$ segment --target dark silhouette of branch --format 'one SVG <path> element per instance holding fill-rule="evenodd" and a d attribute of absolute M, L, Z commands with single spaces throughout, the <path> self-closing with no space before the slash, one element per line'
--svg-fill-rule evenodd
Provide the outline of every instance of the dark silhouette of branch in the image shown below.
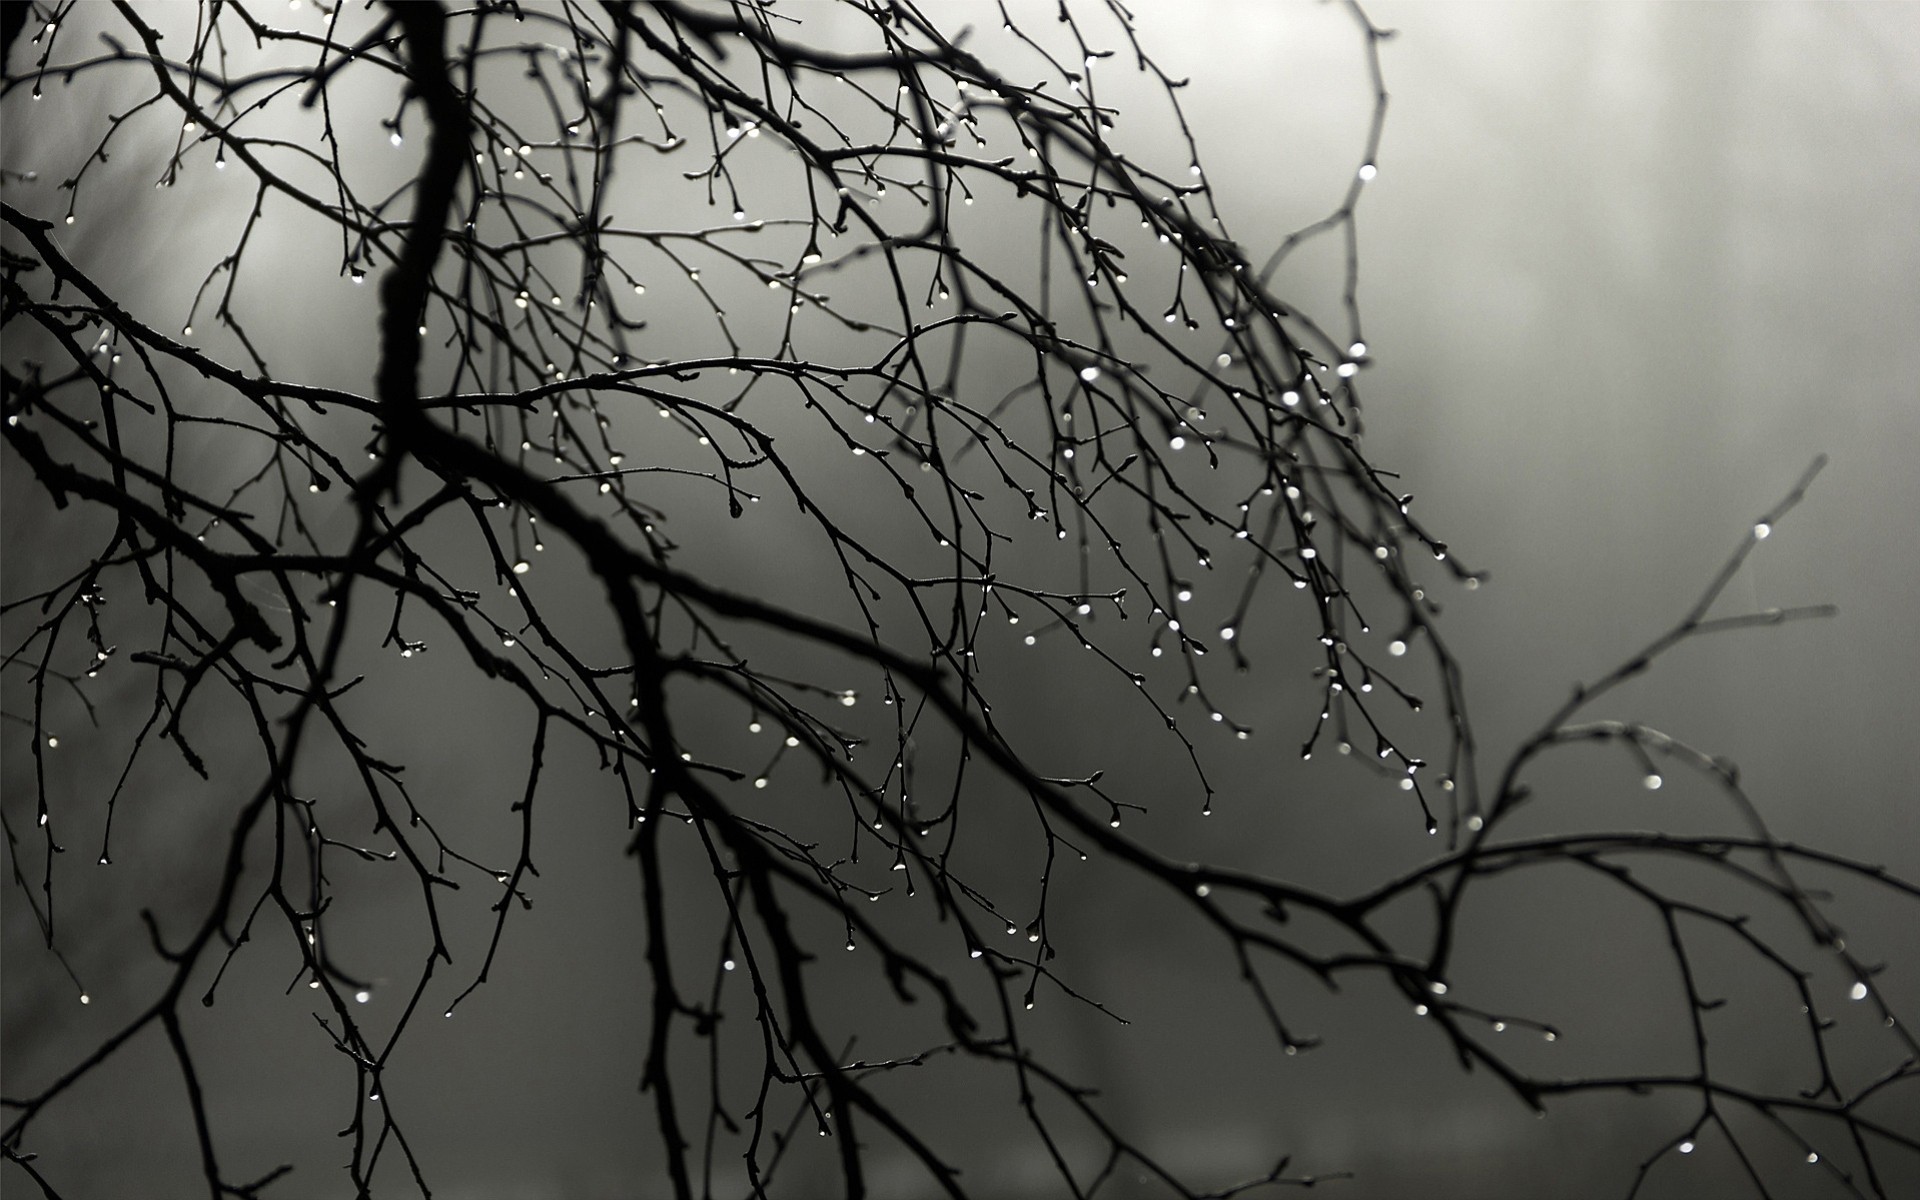
<path fill-rule="evenodd" d="M 662 1179 L 675 1197 L 805 1193 L 816 1133 L 848 1198 L 876 1192 L 875 1163 L 908 1160 L 940 1195 L 980 1195 L 956 1151 L 897 1094 L 951 1059 L 1003 1073 L 1063 1196 L 1115 1195 L 1135 1176 L 1188 1200 L 1324 1182 L 1276 1147 L 1265 1175 L 1192 1177 L 1059 1066 L 1026 1011 L 1061 998 L 1103 1021 L 1115 1013 L 1055 964 L 1055 863 L 1097 856 L 1212 931 L 1285 1056 L 1313 1047 L 1292 988 L 1382 984 L 1416 1009 L 1466 1070 L 1485 1070 L 1533 1109 L 1575 1094 L 1682 1092 L 1697 1107 L 1621 1185 L 1635 1190 L 1667 1153 L 1720 1137 L 1771 1195 L 1756 1139 L 1788 1143 L 1853 1195 L 1886 1196 L 1885 1163 L 1920 1151 L 1920 1135 L 1875 1101 L 1913 1090 L 1920 1049 L 1810 879 L 1912 903 L 1920 888 L 1880 868 L 1774 836 L 1727 761 L 1634 721 L 1576 719 L 1687 639 L 1825 614 L 1820 607 L 1714 616 L 1729 581 L 1804 495 L 1819 464 L 1757 522 L 1680 623 L 1553 712 L 1504 764 L 1482 776 L 1459 663 L 1441 636 L 1431 587 L 1478 584 L 1362 442 L 1358 218 L 1388 112 L 1377 25 L 1350 9 L 1375 101 L 1352 181 L 1334 209 L 1257 260 L 1224 227 L 1178 97 L 1118 2 L 1059 9 L 1056 30 L 1005 11 L 991 51 L 915 4 L 397 4 L 270 20 L 239 0 L 172 10 L 117 1 L 110 10 L 9 6 L 7 38 L 35 29 L 0 91 L 20 108 L 53 89 L 101 105 L 90 152 L 56 188 L 7 163 L 4 410 L 9 463 L 84 531 L 48 550 L 48 584 L 5 600 L 7 711 L 30 739 L 34 828 L 5 809 L 11 872 L 55 954 L 87 934 L 55 914 L 57 841 L 103 798 L 62 791 L 44 762 L 78 703 L 119 750 L 121 783 L 167 745 L 229 802 L 192 906 L 140 914 L 166 982 L 78 1062 L 6 1100 L 5 1159 L 51 1196 L 61 1168 L 31 1155 L 35 1124 L 130 1044 L 158 1029 L 179 1072 L 210 1197 L 275 1195 L 288 1166 L 240 1162 L 222 1142 L 183 998 L 222 1004 L 225 972 L 269 939 L 289 949 L 351 1101 L 343 1158 L 357 1195 L 431 1187 L 409 1134 L 405 1040 L 417 1018 L 447 1019 L 513 961 L 515 918 L 540 896 L 543 819 L 564 761 L 596 765 L 627 820 L 647 984 L 636 1004 Z M 1401 789 L 1436 855 L 1349 896 L 1173 855 L 1122 821 L 1150 804 L 1213 811 L 1204 730 L 1268 736 L 1233 712 L 1226 674 L 1263 666 L 1271 628 L 1312 647 L 1319 703 L 1300 753 L 1331 745 Z M 1656 921 L 1693 1053 L 1676 1069 L 1570 1077 L 1541 1071 L 1509 1034 L 1561 1035 L 1546 1018 L 1477 1007 L 1454 953 L 1482 882 L 1525 872 L 1601 880 Z M 501 696 L 518 716 L 484 735 L 511 750 L 515 846 L 500 858 L 390 757 L 408 745 L 361 706 L 430 641 L 469 698 Z M 1718 786 L 1734 833 L 1511 832 L 1539 759 L 1573 743 L 1616 747 L 1645 787 L 1689 769 Z M 163 190 L 240 177 L 248 202 L 220 251 L 166 243 L 199 284 L 180 321 L 88 248 L 89 231 L 132 218 L 108 162 L 159 147 Z M 1074 657 L 1157 729 L 1188 781 L 1172 799 L 1107 774 L 1060 775 L 1047 733 L 1006 720 L 1028 660 Z M 1734 943 L 1803 1015 L 1808 1089 L 1779 1093 L 1739 1081 L 1708 1035 L 1719 1005 L 1696 968 L 1702 939 Z M 378 984 L 337 930 L 367 872 L 403 878 L 423 930 L 404 983 Z M 1838 1066 L 1815 964 L 1838 963 L 1887 1031 L 1873 1077 Z M 732 522 L 772 532 L 832 578 L 744 592 L 722 551 Z M 329 363 L 299 313 L 327 271 L 378 296 L 367 337 Z M 1102 91 L 1129 68 L 1167 108 L 1187 157 L 1168 166 L 1138 152 Z M 1317 318 L 1282 297 L 1282 270 L 1296 248 L 1329 236 L 1342 245 L 1341 311 Z M 854 1053 L 852 999 L 912 1014 L 926 1038 Z M 485 953 L 456 961 L 448 912 L 478 902 L 488 912 Z M 1043 868 L 1033 891 L 994 881 L 1007 844 L 1028 837 Z M 856 999 L 818 961 L 843 943 L 879 972 Z M 375 987 L 400 998 L 390 1026 L 365 1017 Z M 261 279 L 290 253 L 313 279 Z M 689 862 L 705 867 L 701 895 L 676 882 Z M 97 860 L 111 867 L 113 791 Z"/>

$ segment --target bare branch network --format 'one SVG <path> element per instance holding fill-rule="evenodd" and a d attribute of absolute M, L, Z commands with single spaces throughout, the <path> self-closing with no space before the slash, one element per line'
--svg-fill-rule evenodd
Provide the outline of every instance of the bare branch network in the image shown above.
<path fill-rule="evenodd" d="M 1772 835 L 1732 763 L 1600 707 L 1681 641 L 1822 611 L 1719 612 L 1726 584 L 1801 498 L 1814 470 L 1756 522 L 1694 608 L 1632 660 L 1572 694 L 1509 759 L 1483 770 L 1431 588 L 1478 584 L 1363 445 L 1356 219 L 1387 115 L 1376 25 L 1350 10 L 1374 114 L 1339 207 L 1259 259 L 1226 232 L 1178 98 L 1119 3 L 961 10 L 998 32 L 960 32 L 912 2 L 313 5 L 65 3 L 8 8 L 4 400 L 11 544 L 4 653 L 11 905 L 30 905 L 48 962 L 90 939 L 89 881 L 156 855 L 186 900 L 141 910 L 140 993 L 90 1051 L 44 1079 L 8 1073 L 4 1149 L 13 1186 L 58 1195 L 67 1163 L 35 1155 L 35 1131 L 136 1045 L 165 1042 L 210 1197 L 306 1194 L 303 1173 L 231 1150 L 199 1067 L 235 971 L 274 969 L 337 1066 L 320 1080 L 344 1126 L 336 1154 L 358 1196 L 429 1193 L 435 1167 L 410 1139 L 410 1037 L 481 999 L 541 892 L 542 811 L 590 793 L 624 822 L 646 983 L 632 1004 L 658 1178 L 632 1181 L 638 1195 L 867 1194 L 904 1159 L 926 1194 L 981 1195 L 925 1102 L 964 1061 L 991 1070 L 1062 1195 L 1226 1197 L 1337 1176 L 1342 1165 L 1276 1145 L 1257 1179 L 1194 1175 L 1117 1121 L 1034 1032 L 1035 1005 L 1120 1010 L 1081 985 L 1049 919 L 1086 859 L 1109 865 L 1207 928 L 1267 1027 L 1275 1065 L 1318 1042 L 1290 1016 L 1304 986 L 1393 992 L 1459 1060 L 1537 1110 L 1576 1094 L 1665 1094 L 1684 1103 L 1621 1192 L 1708 1143 L 1736 1154 L 1756 1195 L 1775 1194 L 1782 1150 L 1841 1194 L 1886 1197 L 1915 1171 L 1915 1035 L 1874 983 L 1883 963 L 1841 936 L 1824 888 L 1920 898 L 1912 881 Z M 1656 922 L 1689 1053 L 1658 1072 L 1566 1074 L 1540 1053 L 1561 1035 L 1549 1014 L 1496 1010 L 1453 967 L 1484 882 L 1544 871 L 1603 880 Z M 1209 759 L 1234 740 L 1343 754 L 1389 781 L 1435 852 L 1349 896 L 1180 857 L 1124 815 L 1212 812 Z M 1631 787 L 1696 774 L 1725 801 L 1714 832 L 1514 832 L 1538 760 L 1576 742 L 1615 748 Z M 1118 694 L 1185 766 L 1183 790 L 1149 795 L 1119 772 L 1066 774 L 1026 690 L 1042 669 Z M 1797 1014 L 1796 1085 L 1753 1085 L 1700 964 L 1705 945 L 1736 946 L 1772 983 L 1743 1002 Z M 424 656 L 444 682 L 421 728 L 513 749 L 518 774 L 487 796 L 447 794 L 387 716 Z M 115 812 L 184 773 L 204 825 L 183 849 L 116 832 Z M 1230 680 L 1273 663 L 1312 674 L 1314 698 L 1295 728 L 1255 728 Z M 1137 158 L 1108 94 L 1146 88 L 1187 149 L 1172 163 Z M 1338 301 L 1316 318 L 1283 289 L 1295 250 L 1326 240 L 1345 267 Z M 104 256 L 135 219 L 166 273 L 194 283 L 157 303 Z M 60 166 L 16 160 L 23 129 L 60 118 L 81 138 Z M 57 767 L 63 733 L 84 725 L 105 785 L 72 788 Z M 169 203 L 241 195 L 211 246 Z M 1877 1015 L 1871 1046 L 1837 1052 L 1833 1010 L 1855 1004 Z M 478 836 L 470 808 L 500 801 L 511 837 Z M 395 929 L 413 939 L 397 976 L 373 965 Z M 341 289 L 364 337 L 322 331 Z M 448 931 L 478 907 L 490 932 L 470 948 Z"/>

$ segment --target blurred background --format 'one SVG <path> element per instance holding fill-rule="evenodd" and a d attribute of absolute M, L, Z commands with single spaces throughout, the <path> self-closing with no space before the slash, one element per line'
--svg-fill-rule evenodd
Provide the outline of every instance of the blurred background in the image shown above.
<path fill-rule="evenodd" d="M 1920 534 L 1920 5 L 1381 4 L 1366 11 L 1396 35 L 1381 48 L 1393 109 L 1360 211 L 1361 307 L 1373 364 L 1362 380 L 1373 457 L 1400 471 L 1426 522 L 1490 580 L 1475 591 L 1436 584 L 1489 769 L 1582 679 L 1593 680 L 1677 620 L 1741 538 L 1819 452 L 1832 463 L 1726 594 L 1724 612 L 1834 602 L 1837 618 L 1689 643 L 1594 714 L 1643 721 L 1741 765 L 1747 790 L 1776 833 L 1920 876 L 1920 777 L 1911 748 L 1920 706 Z M 1263 1173 L 1284 1150 L 1298 1173 L 1353 1172 L 1328 1193 L 1348 1197 L 1616 1196 L 1693 1111 L 1682 1099 L 1564 1101 L 1542 1121 L 1484 1076 L 1462 1076 L 1441 1041 L 1384 985 L 1329 993 L 1276 973 L 1291 1024 L 1327 1043 L 1297 1058 L 1280 1055 L 1226 953 L 1191 921 L 1095 862 L 1058 889 L 1050 914 L 1062 975 L 1127 1018 L 1123 1026 L 1050 999 L 1031 1014 L 1031 1036 L 1167 1164 L 1218 1184 Z M 660 1195 L 650 1103 L 638 1093 L 646 994 L 623 812 L 587 762 L 562 762 L 548 782 L 536 907 L 513 915 L 495 977 L 450 1020 L 413 1028 L 390 1089 L 438 1195 L 474 1200 Z M 1303 671 L 1258 671 L 1227 686 L 1239 712 L 1272 738 L 1199 740 L 1219 792 L 1211 821 L 1197 822 L 1183 769 L 1104 698 L 1112 687 L 1037 656 L 1001 714 L 1071 772 L 1108 764 L 1173 799 L 1128 825 L 1180 856 L 1236 864 L 1341 893 L 1360 890 L 1434 851 L 1398 792 L 1334 755 L 1297 756 L 1318 699 Z M 1255 257 L 1339 203 L 1360 160 L 1372 96 L 1351 16 L 1335 5 L 1186 0 L 1137 12 L 1142 42 L 1190 85 L 1181 98 L 1228 227 Z M 1684 1005 L 1655 920 L 1566 875 L 1485 888 L 1458 973 L 1466 998 L 1555 1023 L 1562 1040 L 1519 1056 L 1547 1073 L 1685 1068 Z M 157 980 L 128 896 L 201 903 L 192 864 L 209 837 L 192 775 L 157 758 L 118 818 L 126 883 L 80 891 L 65 915 L 89 1006 L 44 953 L 16 884 L 5 899 L 5 1093 L 30 1093 L 147 1001 Z M 239 1177 L 298 1162 L 276 1197 L 347 1195 L 336 1142 L 351 1084 L 291 980 L 292 954 L 264 944 L 241 958 L 217 1008 L 189 1013 L 219 1142 Z M 76 1196 L 196 1195 L 197 1160 L 175 1069 L 160 1038 L 145 1037 L 34 1125 L 32 1143 Z M 430 655 L 362 708 L 467 837 L 507 847 L 526 754 L 513 705 L 459 689 L 459 674 Z M 1010 1081 L 938 1062 L 893 1086 L 904 1110 L 932 1120 L 983 1196 L 1059 1195 L 1044 1149 L 1019 1130 Z M 1514 830 L 1734 827 L 1714 793 L 1679 770 L 1653 795 L 1625 755 L 1575 749 L 1532 776 L 1542 799 Z M 176 320 L 205 266 L 179 271 L 175 244 L 232 220 L 232 201 L 200 193 L 75 251 L 163 328 Z M 1775 1088 L 1810 1079 L 1790 991 L 1709 949 L 1733 1073 Z M 270 357 L 289 374 L 367 388 L 369 300 L 345 286 L 322 294 L 260 292 L 253 302 L 305 338 Z M 1915 910 L 1848 888 L 1834 908 L 1858 954 L 1894 961 L 1876 985 L 1911 1011 L 1920 990 Z M 806 587 L 817 569 L 778 543 L 689 513 L 681 541 L 716 546 L 712 572 L 746 590 Z M 8 168 L 74 151 L 102 101 L 55 89 L 31 112 L 17 93 L 4 109 Z M 26 593 L 48 548 L 74 533 L 43 513 L 9 463 L 5 597 Z M 1649 1176 L 1647 1196 L 1745 1195 L 1727 1146 L 1711 1140 Z M 419 930 L 375 904 L 340 918 L 367 962 L 406 978 Z M 870 996 L 871 978 L 837 961 L 823 967 L 873 1058 L 908 1035 Z M 54 779 L 76 796 L 110 785 L 121 760 L 79 730 L 65 737 Z M 1302 255 L 1279 291 L 1331 312 L 1341 267 L 1332 245 Z M 1164 108 L 1115 69 L 1107 96 L 1136 140 L 1174 135 Z M 445 1003 L 484 951 L 492 916 L 479 902 L 451 917 L 457 968 L 428 1002 Z M 1864 1008 L 1838 1005 L 1849 1071 L 1889 1056 Z M 31 768 L 17 722 L 7 722 L 5 777 L 9 817 L 32 812 Z M 1283 663 L 1300 631 L 1279 620 L 1250 634 L 1256 662 Z M 998 10 L 957 2 L 934 10 L 949 26 L 974 22 L 990 62 Z M 1846 1195 L 1828 1172 L 1806 1169 L 1776 1195 Z M 8 184 L 9 203 L 55 218 L 65 197 Z M 924 1177 L 903 1162 L 875 1194 L 926 1195 Z M 1888 1122 L 1913 1128 L 1920 1095 L 1884 1098 Z M 368 871 L 362 894 L 405 902 L 404 889 Z M 831 1195 L 831 1163 L 787 1183 Z M 1852 981 L 1832 972 L 1812 985 L 1836 1003 Z M 374 989 L 369 1020 L 403 995 Z M 1889 1186 L 1920 1186 L 1920 1162 Z M 1046 4 L 1013 8 L 1043 26 Z"/>

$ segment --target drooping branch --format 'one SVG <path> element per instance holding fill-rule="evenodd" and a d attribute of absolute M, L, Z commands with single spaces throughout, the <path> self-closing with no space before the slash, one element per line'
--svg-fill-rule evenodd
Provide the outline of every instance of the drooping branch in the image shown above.
<path fill-rule="evenodd" d="M 166 985 L 51 1083 L 16 1099 L 0 1145 L 39 1187 L 53 1177 L 25 1153 L 30 1130 L 151 1027 L 178 1067 L 211 1195 L 262 1194 L 287 1168 L 236 1184 L 181 997 L 227 1002 L 226 972 L 265 969 L 253 940 L 275 921 L 352 1104 L 346 1166 L 361 1195 L 428 1178 L 408 1138 L 405 1036 L 421 1011 L 447 1018 L 514 962 L 515 938 L 549 882 L 535 866 L 557 764 L 575 755 L 603 771 L 636 864 L 645 1054 L 635 1065 L 673 1195 L 774 1195 L 811 1162 L 858 1196 L 901 1160 L 943 1195 L 977 1194 L 948 1133 L 893 1097 L 956 1061 L 1001 1073 L 1061 1192 L 1091 1199 L 1137 1168 L 1172 1196 L 1223 1197 L 1329 1177 L 1277 1166 L 1243 1182 L 1176 1171 L 1056 1063 L 1025 1013 L 1056 995 L 1095 1021 L 1118 1012 L 1060 960 L 1051 904 L 1081 886 L 1055 865 L 1093 856 L 1206 933 L 1285 1056 L 1319 1044 L 1298 1016 L 1300 987 L 1383 986 L 1429 1020 L 1436 1039 L 1535 1109 L 1566 1095 L 1682 1091 L 1700 1102 L 1660 1154 L 1712 1133 L 1746 1155 L 1751 1118 L 1867 1195 L 1916 1134 L 1870 1106 L 1913 1085 L 1913 1037 L 1810 878 L 1910 904 L 1920 888 L 1881 869 L 1776 838 L 1726 762 L 1639 723 L 1575 718 L 1686 639 L 1821 614 L 1819 609 L 1714 616 L 1715 600 L 1812 479 L 1767 512 L 1680 624 L 1548 717 L 1481 794 L 1464 669 L 1439 635 L 1433 578 L 1476 583 L 1362 439 L 1358 213 L 1382 146 L 1384 30 L 1350 10 L 1374 105 L 1355 173 L 1329 213 L 1257 258 L 1223 224 L 1178 96 L 1121 5 L 1060 9 L 1056 30 L 1002 12 L 1004 38 L 964 37 L 915 4 L 841 4 L 843 44 L 814 9 L 656 4 L 331 7 L 306 26 L 231 1 L 198 9 L 46 10 L 40 62 L 0 86 L 12 105 L 49 80 L 102 106 L 90 150 L 51 198 L 25 187 L 6 204 L 4 438 L 24 480 L 110 532 L 54 547 L 33 595 L 8 598 L 7 713 L 32 734 L 40 881 L 9 815 L 8 852 L 56 953 L 75 920 L 52 921 L 57 835 L 90 811 L 45 768 L 55 718 L 82 710 L 125 748 L 120 780 L 167 745 L 215 789 L 250 779 L 205 863 L 209 907 L 144 914 Z M 1178 858 L 1121 817 L 1154 806 L 1213 812 L 1212 738 L 1282 739 L 1235 714 L 1228 670 L 1267 669 L 1271 630 L 1311 646 L 1316 704 L 1301 753 L 1329 744 L 1393 783 L 1440 853 L 1344 896 L 1259 872 Z M 1544 1071 L 1500 1034 L 1562 1035 L 1548 1014 L 1495 1012 L 1456 964 L 1483 881 L 1548 873 L 1597 880 L 1653 918 L 1692 1054 L 1673 1069 L 1575 1078 Z M 432 644 L 471 695 L 507 697 L 518 724 L 473 735 L 529 753 L 511 775 L 512 849 L 483 853 L 475 819 L 403 768 L 424 751 L 360 704 Z M 86 230 L 141 210 L 96 207 L 134 143 L 162 146 L 164 188 L 239 176 L 246 199 L 201 279 L 191 301 L 148 294 L 87 254 Z M 1613 746 L 1642 780 L 1658 756 L 1715 782 L 1734 833 L 1512 832 L 1537 762 L 1569 744 Z M 1803 1011 L 1811 1090 L 1774 1094 L 1731 1078 L 1699 967 L 1703 933 L 1735 945 Z M 1045 668 L 1112 684 L 1115 722 L 1137 719 L 1189 773 L 1171 788 L 1073 762 L 1005 714 Z M 340 255 L 275 286 L 289 296 L 377 281 L 359 353 L 369 388 L 272 369 L 303 334 L 252 299 L 268 234 Z M 1841 1068 L 1812 973 L 1829 960 L 1880 1010 L 1896 1062 L 1862 1085 Z M 404 878 L 424 929 L 397 984 L 345 930 L 380 899 L 341 863 Z M 842 940 L 906 1030 L 856 1054 L 845 982 L 818 962 Z M 1323 237 L 1341 244 L 1344 313 L 1327 320 L 1286 299 L 1294 251 Z M 1178 132 L 1177 162 L 1138 144 L 1110 99 L 1129 63 Z M 743 589 L 717 552 L 739 528 L 823 575 Z M 484 951 L 458 964 L 443 908 L 486 904 Z M 98 20 L 106 50 L 56 58 L 59 27 Z M 1038 879 L 1007 883 L 1000 860 L 1030 850 Z M 401 1010 L 383 1037 L 363 1015 L 377 994 Z M 1683 869 L 1704 895 L 1640 869 L 1648 860 Z M 1747 902 L 1785 919 L 1784 937 L 1748 920 Z M 137 677 L 142 696 L 88 682 Z"/>

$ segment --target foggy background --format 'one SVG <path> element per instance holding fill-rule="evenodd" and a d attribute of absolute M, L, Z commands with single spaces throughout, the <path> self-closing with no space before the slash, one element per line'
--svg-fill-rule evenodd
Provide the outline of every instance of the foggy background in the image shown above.
<path fill-rule="evenodd" d="M 1375 4 L 1368 14 L 1400 33 L 1381 50 L 1393 107 L 1360 215 L 1361 309 L 1375 364 L 1362 379 L 1372 457 L 1401 472 L 1425 519 L 1489 584 L 1444 590 L 1444 628 L 1464 665 L 1485 767 L 1495 767 L 1578 679 L 1593 680 L 1677 620 L 1737 542 L 1819 451 L 1832 463 L 1726 594 L 1722 612 L 1832 601 L 1838 618 L 1690 643 L 1594 714 L 1644 721 L 1740 763 L 1747 789 L 1778 835 L 1920 875 L 1920 788 L 1910 747 L 1920 704 L 1920 549 L 1911 520 L 1920 499 L 1920 8 L 1910 5 Z M 1329 1043 L 1297 1058 L 1278 1055 L 1220 948 L 1154 902 L 1104 882 L 1099 866 L 1054 901 L 1060 971 L 1130 1019 L 1125 1027 L 1042 1006 L 1034 1033 L 1068 1072 L 1102 1089 L 1110 1115 L 1169 1163 L 1216 1181 L 1263 1172 L 1284 1149 L 1300 1173 L 1355 1171 L 1334 1197 L 1619 1196 L 1640 1160 L 1689 1119 L 1686 1099 L 1561 1101 L 1543 1122 L 1483 1076 L 1461 1076 L 1439 1039 L 1387 987 L 1287 988 L 1289 1022 Z M 451 1021 L 416 1024 L 396 1060 L 393 1091 L 439 1195 L 471 1200 L 656 1194 L 651 1103 L 637 1093 L 645 1009 L 635 886 L 613 807 L 560 803 L 544 808 L 536 908 L 514 914 L 494 977 Z M 1142 39 L 1171 74 L 1194 76 L 1182 99 L 1228 225 L 1255 257 L 1338 202 L 1358 161 L 1371 96 L 1349 16 L 1322 4 L 1186 3 L 1140 7 Z M 1486 886 L 1459 974 L 1494 998 L 1566 1031 L 1538 1070 L 1647 1069 L 1684 1049 L 1683 1006 L 1653 920 L 1564 875 L 1551 887 Z M 1256 674 L 1235 690 L 1272 739 L 1204 745 L 1220 796 L 1204 829 L 1169 810 L 1140 823 L 1203 857 L 1349 893 L 1433 852 L 1397 793 L 1329 753 L 1300 765 L 1297 735 L 1316 700 L 1303 673 Z M 302 1164 L 272 1196 L 343 1195 L 326 1132 L 344 1123 L 341 1068 L 264 945 L 207 1012 L 187 1013 L 231 1174 Z M 29 1141 L 81 1196 L 195 1195 L 197 1166 L 177 1075 L 160 1038 L 148 1035 L 35 1123 Z M 152 972 L 110 970 L 113 955 L 144 942 L 103 938 L 72 951 L 94 998 L 81 1010 L 13 895 L 6 901 L 6 1093 L 30 1092 L 149 997 Z M 369 711 L 441 790 L 491 802 L 518 788 L 525 751 L 507 705 L 449 690 L 432 656 Z M 1574 749 L 1532 775 L 1542 800 L 1510 830 L 1730 824 L 1707 790 L 1679 777 L 1650 797 L 1623 756 Z M 984 1195 L 1050 1196 L 1060 1187 L 1037 1144 L 1009 1132 L 1011 1083 L 957 1072 L 920 1097 Z M 1025 700 L 1067 766 L 1130 761 L 1127 726 L 1082 705 L 1085 681 L 1036 669 Z M 1835 914 L 1863 955 L 1901 960 L 1876 985 L 1911 1005 L 1920 992 L 1913 913 L 1841 898 Z M 1742 1195 L 1726 1148 L 1713 1143 L 1650 1178 L 1649 1196 Z M 716 570 L 741 589 L 794 586 L 777 547 L 722 544 Z M 1740 1029 L 1783 1051 L 1741 1065 L 1762 1080 L 1806 1075 L 1789 1012 L 1770 1025 L 1764 1004 Z M 272 357 L 364 390 L 371 370 L 315 324 L 313 345 Z M 115 270 L 171 296 L 165 240 L 122 248 Z M 7 521 L 7 597 L 23 592 L 36 535 Z M 461 917 L 452 980 L 463 982 L 491 926 L 485 911 Z M 1337 266 L 1328 247 L 1279 290 L 1331 296 Z M 6 730 L 8 808 L 31 802 L 22 740 Z M 198 834 L 123 812 L 161 850 L 189 854 Z M 557 770 L 552 791 L 606 797 L 588 762 Z M 991 7 L 955 3 L 936 10 L 948 24 L 997 22 Z M 1783 1195 L 1841 1195 L 1825 1172 L 1805 1171 Z M 8 102 L 8 166 L 35 136 Z M 1279 620 L 1260 634 L 1270 663 L 1300 631 Z M 925 1179 L 905 1167 L 875 1194 L 919 1196 Z M 1158 110 L 1122 126 L 1134 139 L 1165 131 Z M 345 302 L 297 297 L 287 303 L 324 314 Z M 1851 982 L 1835 974 L 1815 981 L 1833 999 Z M 1752 982 L 1728 964 L 1722 992 Z"/>

